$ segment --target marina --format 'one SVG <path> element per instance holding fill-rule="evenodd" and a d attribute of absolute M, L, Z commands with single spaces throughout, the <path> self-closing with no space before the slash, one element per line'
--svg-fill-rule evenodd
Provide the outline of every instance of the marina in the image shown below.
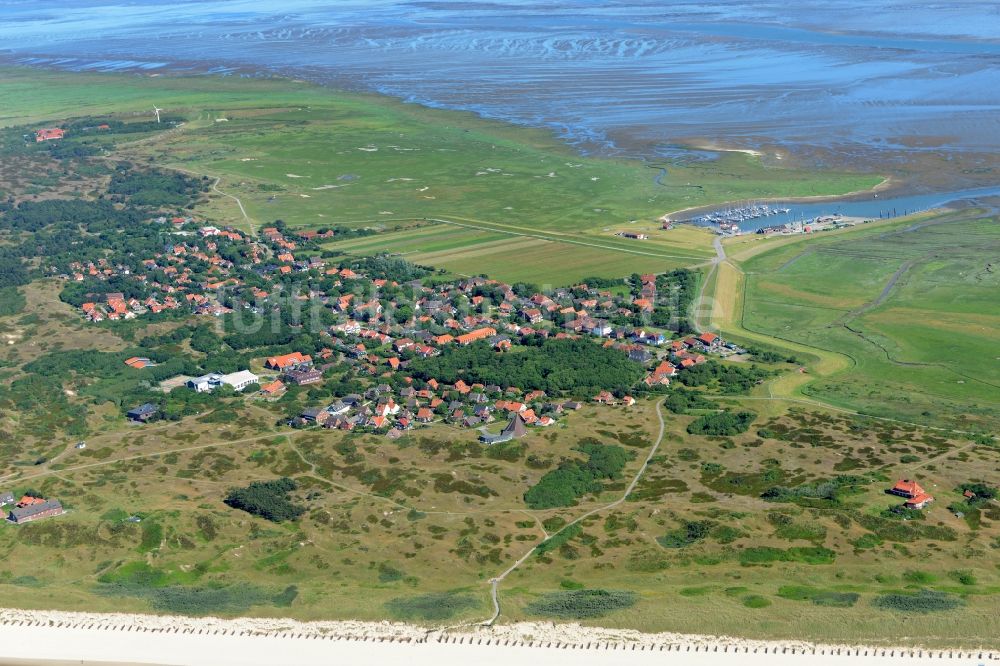
<path fill-rule="evenodd" d="M 703 209 L 685 219 L 670 215 L 672 219 L 714 229 L 723 234 L 760 233 L 795 233 L 817 225 L 829 225 L 852 220 L 871 220 L 888 219 L 925 211 L 960 201 L 969 201 L 1000 196 L 1000 185 L 948 192 L 917 194 L 884 198 L 875 193 L 864 199 L 813 201 L 787 201 L 757 202 L 740 205 L 729 205 Z"/>

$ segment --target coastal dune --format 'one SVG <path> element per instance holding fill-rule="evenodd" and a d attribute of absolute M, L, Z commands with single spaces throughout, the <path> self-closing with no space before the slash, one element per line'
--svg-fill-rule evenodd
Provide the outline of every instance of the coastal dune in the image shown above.
<path fill-rule="evenodd" d="M 405 663 L 409 666 L 445 666 L 473 663 L 483 666 L 503 666 L 535 659 L 551 664 L 570 659 L 578 666 L 601 666 L 606 664 L 702 666 L 731 662 L 746 666 L 866 664 L 975 664 L 1000 663 L 1000 654 L 983 651 L 818 645 L 801 642 L 774 642 L 673 634 L 643 634 L 639 632 L 546 623 L 520 623 L 490 627 L 472 627 L 443 631 L 390 622 L 303 622 L 275 619 L 233 619 L 7 610 L 0 610 L 0 666 L 84 664 L 88 665 L 235 666 L 313 665 L 339 663 L 361 666 Z"/>

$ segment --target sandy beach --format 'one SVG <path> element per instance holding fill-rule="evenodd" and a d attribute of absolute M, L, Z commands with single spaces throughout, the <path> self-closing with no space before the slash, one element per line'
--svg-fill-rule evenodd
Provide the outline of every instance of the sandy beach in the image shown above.
<path fill-rule="evenodd" d="M 8 610 L 0 610 L 0 666 L 66 665 L 251 666 L 298 665 L 309 666 L 339 662 L 359 666 L 406 663 L 412 666 L 447 666 L 470 663 L 501 666 L 532 659 L 554 664 L 570 659 L 579 666 L 669 664 L 700 666 L 738 660 L 742 666 L 826 664 L 975 664 L 1000 663 L 1000 653 L 901 648 L 818 645 L 792 641 L 774 642 L 673 634 L 644 634 L 634 631 L 584 627 L 576 624 L 526 623 L 442 631 L 400 623 L 380 622 L 301 622 L 277 619 L 232 619 Z"/>

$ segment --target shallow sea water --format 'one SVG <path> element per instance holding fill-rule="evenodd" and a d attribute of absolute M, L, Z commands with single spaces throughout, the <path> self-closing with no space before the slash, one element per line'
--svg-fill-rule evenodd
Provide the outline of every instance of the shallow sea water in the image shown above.
<path fill-rule="evenodd" d="M 669 159 L 679 145 L 696 137 L 743 149 L 766 145 L 794 152 L 810 146 L 838 152 L 934 150 L 1000 152 L 1000 3 L 979 1 L 895 0 L 748 0 L 715 2 L 644 0 L 501 0 L 494 2 L 376 0 L 372 1 L 264 0 L 50 0 L 0 0 L 0 51 L 22 61 L 74 69 L 155 71 L 188 67 L 211 72 L 276 72 L 381 92 L 426 105 L 475 111 L 488 117 L 550 128 L 583 151 Z"/>

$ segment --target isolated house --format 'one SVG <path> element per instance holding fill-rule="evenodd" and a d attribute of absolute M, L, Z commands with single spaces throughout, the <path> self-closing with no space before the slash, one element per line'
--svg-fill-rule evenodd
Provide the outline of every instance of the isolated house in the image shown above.
<path fill-rule="evenodd" d="M 151 403 L 146 403 L 128 411 L 126 415 L 128 419 L 137 422 L 147 422 L 160 411 L 157 406 Z"/>
<path fill-rule="evenodd" d="M 35 140 L 39 143 L 52 140 L 56 140 L 64 138 L 65 133 L 63 129 L 59 128 L 45 128 L 35 131 Z"/>
<path fill-rule="evenodd" d="M 60 515 L 65 512 L 61 504 L 58 500 L 47 499 L 25 496 L 17 504 L 9 513 L 8 520 L 13 523 L 20 524 L 47 517 Z"/>
<path fill-rule="evenodd" d="M 898 482 L 891 488 L 886 491 L 887 493 L 901 497 L 906 498 L 905 507 L 913 509 L 922 509 L 928 504 L 934 501 L 933 496 L 929 495 L 916 481 L 905 479 Z"/>

